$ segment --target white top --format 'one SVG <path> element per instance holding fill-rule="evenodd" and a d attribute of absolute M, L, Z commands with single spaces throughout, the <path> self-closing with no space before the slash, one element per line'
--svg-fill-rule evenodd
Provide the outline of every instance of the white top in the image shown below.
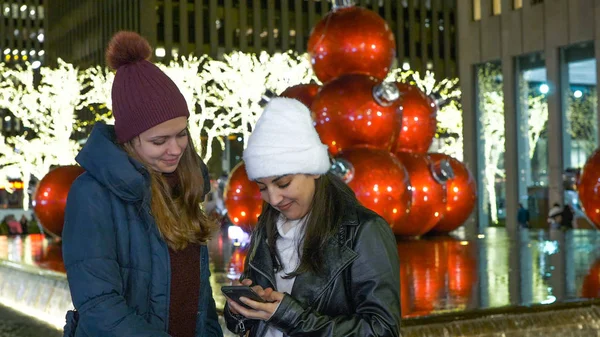
<path fill-rule="evenodd" d="M 277 249 L 283 268 L 275 274 L 277 291 L 291 294 L 295 278 L 282 278 L 292 272 L 298 267 L 300 259 L 298 251 L 298 242 L 302 239 L 304 232 L 304 226 L 307 216 L 301 219 L 295 220 L 288 220 L 281 214 L 277 221 L 277 229 L 280 235 L 276 243 Z M 284 337 L 282 332 L 273 327 L 269 327 L 264 337 Z"/>

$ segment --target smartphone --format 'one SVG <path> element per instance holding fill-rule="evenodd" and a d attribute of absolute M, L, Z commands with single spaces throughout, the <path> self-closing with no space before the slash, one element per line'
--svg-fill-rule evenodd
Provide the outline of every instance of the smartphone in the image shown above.
<path fill-rule="evenodd" d="M 221 290 L 225 296 L 239 304 L 244 307 L 253 310 L 255 310 L 240 301 L 240 297 L 245 297 L 254 301 L 265 303 L 267 302 L 255 292 L 252 288 L 248 286 L 241 285 L 239 286 L 225 286 L 221 287 Z"/>

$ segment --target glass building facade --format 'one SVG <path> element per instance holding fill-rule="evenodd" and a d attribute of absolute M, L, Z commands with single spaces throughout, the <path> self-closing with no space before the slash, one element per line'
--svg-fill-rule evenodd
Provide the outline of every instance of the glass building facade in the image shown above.
<path fill-rule="evenodd" d="M 489 226 L 505 226 L 509 229 L 517 229 L 519 208 L 525 208 L 529 214 L 529 225 L 534 228 L 547 228 L 548 211 L 554 206 L 570 207 L 574 210 L 577 228 L 591 228 L 579 204 L 575 183 L 587 159 L 598 146 L 598 78 L 597 63 L 600 47 L 600 37 L 593 24 L 598 20 L 592 1 L 485 1 L 474 0 L 457 3 L 457 23 L 459 46 L 459 76 L 461 83 L 463 109 L 465 162 L 476 175 L 479 186 L 478 211 L 474 213 L 469 227 L 477 233 Z"/>

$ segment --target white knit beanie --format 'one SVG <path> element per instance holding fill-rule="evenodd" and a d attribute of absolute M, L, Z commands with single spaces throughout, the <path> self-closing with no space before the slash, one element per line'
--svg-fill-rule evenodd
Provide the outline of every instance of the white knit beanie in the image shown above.
<path fill-rule="evenodd" d="M 273 98 L 269 102 L 255 126 L 243 155 L 246 171 L 250 180 L 254 180 L 262 178 L 280 176 L 288 174 L 324 174 L 331 168 L 326 145 L 322 144 L 313 124 L 308 108 L 297 100 L 286 98 Z"/>

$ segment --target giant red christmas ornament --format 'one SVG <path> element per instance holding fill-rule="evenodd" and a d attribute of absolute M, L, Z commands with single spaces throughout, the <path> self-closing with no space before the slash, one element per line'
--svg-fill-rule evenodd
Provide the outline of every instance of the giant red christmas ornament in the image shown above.
<path fill-rule="evenodd" d="M 348 161 L 353 167 L 352 179 L 348 183 L 355 193 L 359 201 L 366 207 L 376 212 L 386 220 L 395 232 L 404 225 L 404 221 L 410 206 L 411 197 L 407 172 L 397 159 L 387 151 L 363 147 L 346 150 L 336 158 Z"/>
<path fill-rule="evenodd" d="M 580 177 L 577 188 L 580 200 L 584 210 L 589 219 L 598 227 L 600 224 L 600 149 L 598 149 L 589 157 L 583 168 L 583 171 Z"/>
<path fill-rule="evenodd" d="M 381 149 L 390 150 L 396 138 L 400 125 L 400 117 L 397 112 L 399 107 L 393 102 L 398 98 L 393 94 L 398 92 L 395 87 L 392 92 L 385 91 L 388 85 L 368 76 L 356 74 L 352 75 L 343 75 L 323 86 L 316 97 L 311 108 L 315 122 L 315 127 L 323 143 L 329 146 L 330 152 L 334 155 L 345 149 L 360 145 L 367 145 Z"/>
<path fill-rule="evenodd" d="M 390 69 L 395 56 L 395 41 L 393 33 L 384 19 L 374 12 L 361 7 L 348 6 L 341 8 L 336 8 L 321 19 L 313 29 L 309 38 L 307 51 L 310 55 L 314 72 L 321 82 L 326 83 L 340 75 L 358 73 L 373 76 L 383 81 Z"/>
<path fill-rule="evenodd" d="M 451 175 L 451 169 L 448 165 L 444 167 L 436 167 L 433 162 L 427 155 L 400 152 L 396 154 L 400 161 L 405 167 L 409 175 L 412 192 L 412 203 L 408 217 L 394 232 L 399 235 L 412 236 L 418 236 L 426 233 L 434 227 L 443 216 L 445 212 L 446 192 L 446 187 L 445 183 L 448 175 Z"/>
<path fill-rule="evenodd" d="M 310 83 L 308 84 L 301 84 L 289 87 L 280 94 L 281 97 L 284 97 L 296 99 L 301 102 L 305 105 L 310 109 L 314 99 L 318 92 L 320 88 L 320 86 L 314 83 Z"/>
<path fill-rule="evenodd" d="M 63 228 L 65 210 L 68 193 L 73 182 L 76 178 L 84 172 L 84 169 L 79 166 L 71 165 L 69 166 L 61 166 L 52 170 L 42 178 L 37 187 L 34 194 L 34 212 L 42 226 L 50 233 L 57 236 L 61 236 Z"/>
<path fill-rule="evenodd" d="M 454 230 L 462 225 L 470 215 L 477 201 L 477 188 L 475 180 L 472 175 L 464 164 L 456 159 L 445 154 L 437 153 L 433 154 L 429 154 L 430 158 L 438 165 L 442 159 L 448 161 L 455 176 L 446 182 L 447 189 L 446 210 L 444 216 L 431 231 L 435 233 L 447 233 Z"/>
<path fill-rule="evenodd" d="M 437 125 L 436 117 L 437 113 L 437 107 L 433 100 L 418 88 L 409 84 L 401 83 L 396 83 L 400 93 L 400 98 L 396 103 L 400 105 L 401 117 L 402 115 L 401 127 L 396 146 L 396 151 L 420 153 L 426 153 L 431 145 L 436 131 Z"/>
<path fill-rule="evenodd" d="M 249 180 L 246 172 L 244 163 L 240 162 L 231 172 L 224 191 L 224 199 L 229 219 L 236 225 L 248 231 L 256 225 L 259 216 L 262 210 L 262 198 L 257 184 Z"/>

